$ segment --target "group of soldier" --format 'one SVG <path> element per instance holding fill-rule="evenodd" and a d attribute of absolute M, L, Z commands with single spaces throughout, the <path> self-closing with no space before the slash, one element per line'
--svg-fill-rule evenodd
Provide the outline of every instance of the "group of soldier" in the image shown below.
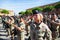
<path fill-rule="evenodd" d="M 11 40 L 14 40 L 14 36 L 17 35 L 17 37 L 18 39 L 17 40 L 25 40 L 25 36 L 28 36 L 29 35 L 29 37 L 28 40 L 55 40 L 56 38 L 60 36 L 60 20 L 58 19 L 57 15 L 54 13 L 53 14 L 50 14 L 48 16 L 47 15 L 46 16 L 42 14 L 42 12 L 38 12 L 37 10 L 32 11 L 33 12 L 33 15 L 25 16 L 23 17 L 23 16 L 16 17 L 16 16 L 13 17 L 12 16 L 9 16 L 7 17 L 3 15 L 2 17 L 3 26 L 7 31 L 8 32 L 8 36 L 11 35 Z M 7 20 L 6 18 L 8 18 Z M 47 16 L 47 17 L 46 17 Z"/>

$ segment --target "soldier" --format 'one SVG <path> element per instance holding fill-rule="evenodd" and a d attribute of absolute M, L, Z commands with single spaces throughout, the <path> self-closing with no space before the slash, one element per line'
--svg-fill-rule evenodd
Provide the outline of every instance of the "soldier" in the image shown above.
<path fill-rule="evenodd" d="M 10 25 L 6 22 L 8 21 L 9 23 L 9 19 L 8 16 L 5 16 L 4 24 L 5 22 L 4 26 L 5 24 L 5 28 L 8 34 L 9 37 L 10 34 L 10 30 L 9 32 L 10 28 L 9 30 Z"/>
<path fill-rule="evenodd" d="M 30 26 L 30 36 L 31 40 L 43 40 L 43 38 L 46 31 L 48 35 L 49 33 L 49 40 L 52 40 L 51 33 L 51 32 L 47 25 L 43 23 L 43 15 L 41 14 L 37 14 L 37 12 L 36 11 L 32 12 L 34 13 L 32 19 L 34 20 L 29 22 L 30 23 L 27 23 L 23 20 L 25 24 Z"/>
<path fill-rule="evenodd" d="M 23 21 L 22 22 L 22 17 L 20 20 L 20 27 L 19 27 L 15 24 L 11 24 L 15 27 L 14 28 L 18 30 L 17 32 L 18 34 L 17 33 L 18 38 L 17 36 L 18 40 L 25 40 L 25 25 Z"/>
<path fill-rule="evenodd" d="M 36 24 L 35 25 L 37 26 L 35 27 L 35 33 L 36 33 L 36 40 L 43 40 L 44 35 L 46 35 L 46 37 L 48 37 L 49 38 L 49 40 L 52 40 L 51 33 L 50 29 L 48 27 L 46 24 L 43 23 L 43 15 L 42 14 L 39 14 L 37 15 L 38 20 L 36 20 L 36 18 L 34 18 Z M 46 34 L 49 34 L 49 37 Z M 45 34 L 45 33 L 47 33 Z M 50 37 L 50 38 L 49 38 Z"/>
<path fill-rule="evenodd" d="M 57 16 L 55 15 L 57 14 L 53 14 L 52 17 L 52 19 L 50 23 L 51 23 L 51 28 L 53 40 L 57 39 L 55 38 L 58 37 L 59 33 L 58 35 L 59 31 L 58 33 L 59 25 L 59 21 Z"/>
<path fill-rule="evenodd" d="M 14 19 L 13 18 L 8 16 L 8 20 L 4 22 L 6 22 L 6 29 L 8 32 L 8 36 L 12 37 L 12 40 L 14 40 L 14 37 L 15 36 L 11 35 L 13 29 L 14 29 L 11 24 L 15 23 L 14 22 Z"/>
<path fill-rule="evenodd" d="M 11 24 L 10 26 L 10 30 L 11 40 L 14 40 L 14 36 L 13 31 L 14 28 Z M 14 18 L 12 17 L 10 17 L 10 19 L 9 23 L 12 24 L 14 23 Z"/>
<path fill-rule="evenodd" d="M 30 27 L 28 26 L 26 26 L 26 36 L 30 36 Z M 27 23 L 31 21 L 30 17 L 32 16 L 28 16 L 26 19 L 26 21 Z"/>
<path fill-rule="evenodd" d="M 6 20 L 5 17 L 7 16 L 3 15 L 2 18 L 3 28 L 5 28 L 5 24 L 4 20 Z"/>

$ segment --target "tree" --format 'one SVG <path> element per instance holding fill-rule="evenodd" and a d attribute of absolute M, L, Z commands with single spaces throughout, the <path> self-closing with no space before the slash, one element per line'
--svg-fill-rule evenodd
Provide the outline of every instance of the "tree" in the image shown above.
<path fill-rule="evenodd" d="M 25 15 L 25 13 L 26 12 L 23 11 L 19 12 L 20 17 L 21 15 Z"/>
<path fill-rule="evenodd" d="M 43 12 L 49 12 L 53 10 L 54 8 L 54 6 L 46 6 L 43 8 Z"/>
<path fill-rule="evenodd" d="M 60 13 L 60 2 L 58 2 L 55 6 L 56 11 L 57 15 Z"/>
<path fill-rule="evenodd" d="M 26 10 L 25 14 L 28 15 L 32 15 L 32 10 Z"/>
<path fill-rule="evenodd" d="M 7 10 L 2 10 L 1 13 L 8 14 L 9 14 L 9 11 Z"/>
<path fill-rule="evenodd" d="M 59 9 L 60 7 L 60 2 L 58 3 L 57 4 L 56 6 L 55 4 L 55 9 Z"/>
<path fill-rule="evenodd" d="M 37 11 L 42 12 L 43 8 L 37 7 L 36 7 L 31 10 L 39 10 Z"/>

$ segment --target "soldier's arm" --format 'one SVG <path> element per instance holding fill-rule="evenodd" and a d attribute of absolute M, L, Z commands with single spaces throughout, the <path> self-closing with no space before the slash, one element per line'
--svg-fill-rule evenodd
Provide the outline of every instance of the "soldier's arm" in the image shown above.
<path fill-rule="evenodd" d="M 10 22 L 6 21 L 4 21 L 5 23 L 10 24 Z"/>
<path fill-rule="evenodd" d="M 49 20 L 49 22 L 55 25 L 59 25 L 60 27 L 60 23 L 58 22 L 52 21 L 54 20 Z"/>
<path fill-rule="evenodd" d="M 60 23 L 59 23 L 52 21 L 51 22 L 52 24 L 59 25 L 60 27 Z"/>
<path fill-rule="evenodd" d="M 12 19 L 11 23 L 14 23 L 14 18 L 13 17 L 9 17 Z"/>
<path fill-rule="evenodd" d="M 52 33 L 50 29 L 49 29 L 47 25 L 45 25 L 47 32 L 49 38 L 47 39 L 52 40 Z"/>
<path fill-rule="evenodd" d="M 51 23 L 57 25 L 59 25 L 60 27 L 60 23 L 55 22 L 48 18 L 45 20 L 47 20 Z"/>
<path fill-rule="evenodd" d="M 11 16 L 10 18 L 13 19 L 9 21 L 5 21 L 6 23 L 11 24 L 11 23 L 15 21 L 14 20 Z"/>
<path fill-rule="evenodd" d="M 25 29 L 17 26 L 18 25 L 12 24 L 14 28 L 15 27 L 17 30 L 21 31 Z"/>
<path fill-rule="evenodd" d="M 31 22 L 26 23 L 28 22 L 26 21 L 22 18 L 23 19 L 21 19 L 23 23 L 27 26 L 29 26 Z"/>

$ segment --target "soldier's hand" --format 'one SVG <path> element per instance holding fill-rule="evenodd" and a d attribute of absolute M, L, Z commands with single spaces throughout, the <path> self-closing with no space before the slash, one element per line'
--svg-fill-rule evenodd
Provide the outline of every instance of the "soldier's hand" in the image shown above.
<path fill-rule="evenodd" d="M 24 30 L 24 28 L 21 28 L 21 30 Z"/>
<path fill-rule="evenodd" d="M 14 24 L 14 27 L 16 27 L 18 26 Z"/>
<path fill-rule="evenodd" d="M 10 24 L 14 27 L 16 27 L 18 26 L 14 24 Z"/>

